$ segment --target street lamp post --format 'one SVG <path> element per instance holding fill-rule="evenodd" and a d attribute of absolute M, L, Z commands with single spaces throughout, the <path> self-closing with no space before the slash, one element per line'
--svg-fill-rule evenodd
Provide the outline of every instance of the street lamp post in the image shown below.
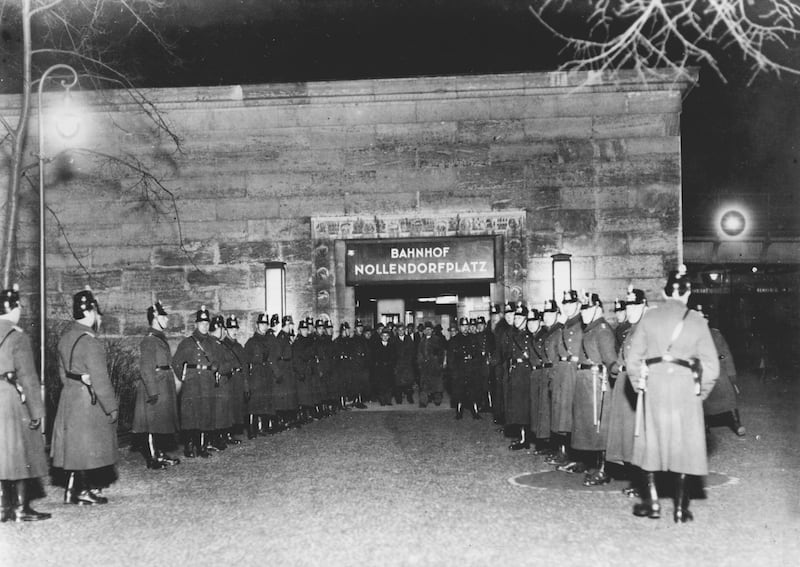
<path fill-rule="evenodd" d="M 60 83 L 68 97 L 70 89 L 78 83 L 78 75 L 74 68 L 65 64 L 55 64 L 48 68 L 41 76 L 38 87 L 38 152 L 39 174 L 39 258 L 40 262 L 39 285 L 39 313 L 41 394 L 43 403 L 46 412 L 45 381 L 46 299 L 46 288 L 45 277 L 46 273 L 45 238 L 45 163 L 44 124 L 42 104 L 43 92 L 43 87 L 50 74 L 56 71 L 68 71 L 71 75 L 71 81 L 61 78 Z M 46 420 L 42 420 L 42 433 L 45 434 Z"/>

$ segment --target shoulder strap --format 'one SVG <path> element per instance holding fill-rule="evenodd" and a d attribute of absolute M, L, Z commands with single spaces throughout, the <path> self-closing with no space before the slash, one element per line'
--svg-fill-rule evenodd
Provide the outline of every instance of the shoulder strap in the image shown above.
<path fill-rule="evenodd" d="M 1 342 L 0 340 L 0 347 L 1 349 L 3 345 L 9 337 L 16 329 L 17 328 L 12 328 L 3 338 Z"/>
<path fill-rule="evenodd" d="M 690 311 L 691 310 L 687 308 L 683 316 L 675 328 L 670 338 L 670 342 L 665 352 L 669 353 L 676 339 L 678 338 L 682 331 L 687 317 Z"/>
<path fill-rule="evenodd" d="M 205 350 L 198 340 L 192 335 L 191 337 L 200 351 L 201 351 L 206 359 L 209 363 L 211 362 Z"/>
<path fill-rule="evenodd" d="M 87 332 L 82 332 L 79 336 L 75 341 L 72 346 L 70 352 L 69 360 L 69 364 L 65 368 L 65 372 L 72 372 L 72 365 L 74 353 L 76 347 L 78 343 L 85 336 L 91 336 L 91 334 Z M 63 365 L 63 358 L 62 363 Z"/>
<path fill-rule="evenodd" d="M 166 339 L 161 336 L 157 335 L 151 331 L 148 334 L 148 336 L 152 336 L 160 341 L 169 348 L 169 344 L 166 340 Z"/>

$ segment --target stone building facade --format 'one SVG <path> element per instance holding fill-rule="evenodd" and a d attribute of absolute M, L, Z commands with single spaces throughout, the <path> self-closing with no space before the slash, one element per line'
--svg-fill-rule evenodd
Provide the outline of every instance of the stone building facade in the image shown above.
<path fill-rule="evenodd" d="M 102 101 L 91 93 L 75 93 L 85 112 L 79 144 L 47 167 L 47 278 L 49 312 L 62 313 L 74 291 L 91 284 L 107 311 L 104 327 L 108 335 L 139 335 L 146 325 L 143 312 L 156 296 L 171 308 L 175 334 L 192 328 L 194 311 L 203 303 L 213 312 L 235 313 L 251 327 L 257 313 L 265 308 L 265 262 L 285 262 L 286 311 L 297 318 L 327 316 L 336 323 L 354 318 L 367 298 L 345 280 L 347 244 L 362 239 L 436 243 L 440 238 L 487 237 L 495 243 L 495 273 L 458 301 L 458 315 L 486 310 L 489 301 L 527 301 L 536 306 L 552 295 L 551 254 L 572 254 L 573 288 L 597 291 L 609 305 L 633 282 L 656 298 L 663 275 L 682 258 L 680 125 L 681 99 L 689 85 L 669 76 L 643 84 L 624 74 L 609 82 L 591 74 L 540 73 L 169 89 L 145 91 L 181 143 L 180 148 L 122 93 L 107 93 Z M 20 261 L 34 291 L 38 261 L 35 249 L 37 212 L 31 195 L 23 199 L 23 229 L 19 236 Z M 420 294 L 448 291 L 446 280 L 421 290 Z M 13 114 L 16 98 L 2 97 L 0 108 Z M 135 168 L 151 171 L 155 178 L 143 178 Z M 450 287 L 458 294 L 467 289 L 457 282 Z M 407 283 L 410 290 L 426 282 Z"/>

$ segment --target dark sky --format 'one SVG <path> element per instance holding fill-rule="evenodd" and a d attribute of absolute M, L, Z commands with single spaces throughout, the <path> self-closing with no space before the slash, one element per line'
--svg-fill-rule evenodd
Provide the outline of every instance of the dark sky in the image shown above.
<path fill-rule="evenodd" d="M 171 0 L 170 13 L 160 16 L 155 25 L 174 46 L 175 57 L 170 57 L 142 31 L 117 37 L 110 54 L 144 86 L 183 86 L 415 76 L 551 70 L 564 60 L 563 45 L 542 28 L 528 12 L 528 1 L 507 0 Z M 784 218 L 772 211 L 773 221 L 798 232 L 795 195 L 800 192 L 800 78 L 761 75 L 747 88 L 749 75 L 735 55 L 721 55 L 722 65 L 730 81 L 726 86 L 708 69 L 702 69 L 700 83 L 685 99 L 682 120 L 684 188 L 688 232 L 701 231 L 708 200 L 729 193 L 771 194 Z M 14 68 L 19 34 L 10 10 L 5 10 L 2 23 L 3 68 Z M 584 26 L 586 2 L 576 3 L 577 9 L 553 16 L 553 22 L 564 30 Z M 796 48 L 780 55 L 800 67 L 800 49 Z M 14 80 L 5 80 L 0 91 L 14 91 Z M 130 21 L 123 15 L 111 12 L 123 27 Z M 755 198 L 754 206 L 763 206 L 767 198 Z M 702 211 L 698 218 L 688 221 L 693 212 Z"/>

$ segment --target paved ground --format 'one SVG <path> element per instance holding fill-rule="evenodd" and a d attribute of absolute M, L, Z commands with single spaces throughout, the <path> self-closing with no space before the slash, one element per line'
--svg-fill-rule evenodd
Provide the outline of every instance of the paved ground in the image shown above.
<path fill-rule="evenodd" d="M 545 489 L 514 485 L 509 479 L 525 473 L 550 470 L 538 456 L 511 452 L 489 420 L 456 422 L 445 408 L 407 411 L 351 411 L 292 432 L 255 440 L 205 460 L 188 461 L 168 471 L 147 471 L 138 455 L 122 450 L 118 482 L 107 491 L 111 504 L 90 509 L 61 505 L 61 489 L 47 486 L 47 496 L 35 503 L 38 509 L 54 513 L 52 521 L 24 525 L 0 524 L 0 565 L 144 565 L 154 562 L 176 565 L 510 565 L 548 564 L 597 566 L 612 565 L 796 565 L 800 546 L 800 501 L 798 497 L 798 389 L 779 382 L 762 385 L 744 381 L 742 412 L 749 435 L 742 441 L 725 428 L 712 430 L 712 470 L 734 477 L 734 482 L 708 488 L 706 499 L 692 502 L 696 522 L 678 526 L 671 521 L 672 502 L 661 500 L 666 513 L 660 521 L 632 517 L 630 501 L 614 490 L 583 490 L 580 477 L 564 475 L 564 480 Z"/>

